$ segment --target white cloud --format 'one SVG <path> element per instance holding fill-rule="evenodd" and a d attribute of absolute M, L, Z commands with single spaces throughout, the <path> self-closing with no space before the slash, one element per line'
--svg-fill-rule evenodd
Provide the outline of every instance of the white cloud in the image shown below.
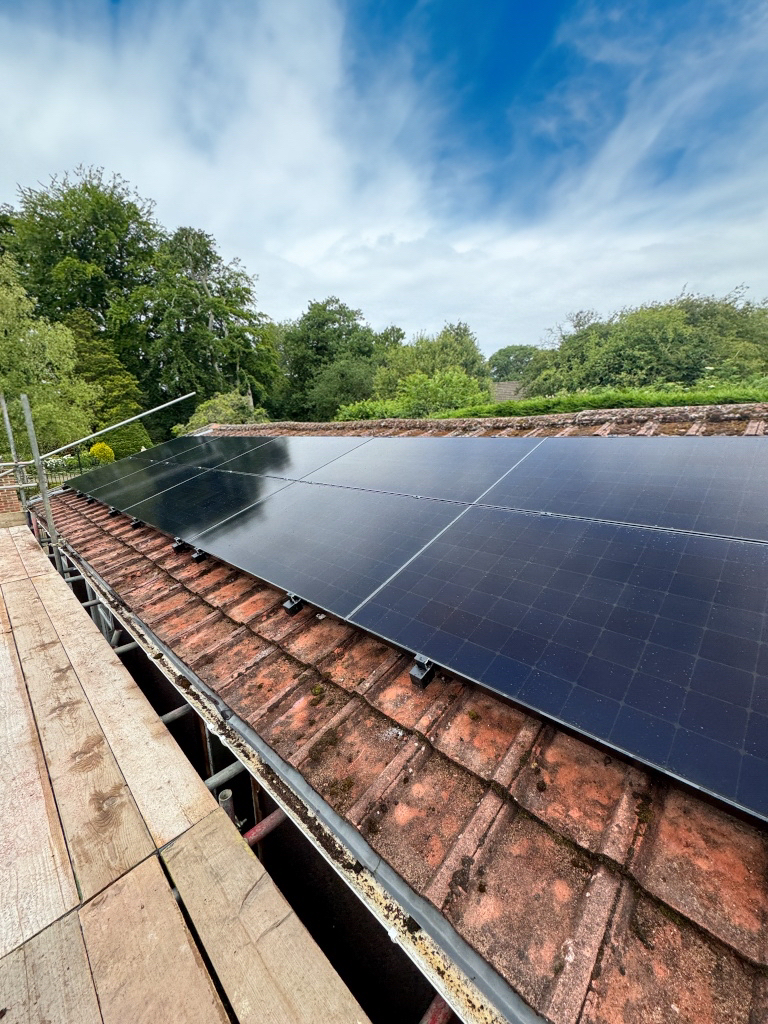
<path fill-rule="evenodd" d="M 556 139 L 565 119 L 578 117 L 597 144 L 586 160 L 561 172 L 543 197 L 540 214 L 522 220 L 513 195 L 519 187 L 510 176 L 509 197 L 477 214 L 485 156 L 469 154 L 446 173 L 433 156 L 446 118 L 437 82 L 417 88 L 412 70 L 417 51 L 405 37 L 397 55 L 373 67 L 365 84 L 353 87 L 345 69 L 346 25 L 334 0 L 266 0 L 250 6 L 181 0 L 164 5 L 138 3 L 116 7 L 117 20 L 93 19 L 93 4 L 0 10 L 0 136 L 3 141 L 0 201 L 14 201 L 16 184 L 29 185 L 84 162 L 122 173 L 142 194 L 157 199 L 157 214 L 165 225 L 193 224 L 213 233 L 226 257 L 238 256 L 258 276 L 260 306 L 275 319 L 299 315 L 309 300 L 334 294 L 362 310 L 375 327 L 397 322 L 409 333 L 458 319 L 469 321 L 487 352 L 507 343 L 536 341 L 574 308 L 610 309 L 671 296 L 683 288 L 724 293 L 744 281 L 758 298 L 768 293 L 768 216 L 764 200 L 768 147 L 764 102 L 768 75 L 759 58 L 768 36 L 762 5 L 743 3 L 720 31 L 700 28 L 665 40 L 658 35 L 639 60 L 617 4 L 608 34 L 593 7 L 559 33 L 560 46 L 575 42 L 625 74 L 623 112 L 607 132 L 589 122 L 595 78 L 566 80 L 537 108 L 524 111 L 517 138 L 537 126 Z M 677 145 L 688 147 L 673 176 L 659 175 L 659 160 Z M 733 121 L 719 113 L 717 131 L 710 122 L 727 96 Z"/>

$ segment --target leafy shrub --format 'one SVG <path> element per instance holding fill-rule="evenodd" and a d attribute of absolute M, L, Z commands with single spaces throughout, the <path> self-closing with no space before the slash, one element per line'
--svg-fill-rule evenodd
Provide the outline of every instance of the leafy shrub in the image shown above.
<path fill-rule="evenodd" d="M 218 393 L 200 404 L 187 422 L 173 427 L 171 432 L 177 437 L 213 423 L 223 423 L 238 424 L 263 421 L 267 420 L 266 411 L 261 407 L 254 408 L 250 398 L 235 391 L 226 393 Z"/>
<path fill-rule="evenodd" d="M 686 389 L 676 385 L 664 385 L 654 388 L 630 389 L 599 389 L 495 403 L 470 405 L 446 413 L 447 418 L 527 416 L 576 412 L 593 409 L 692 406 L 716 404 L 735 404 L 768 401 L 768 381 L 761 380 L 742 385 L 720 384 Z"/>
<path fill-rule="evenodd" d="M 89 450 L 90 454 L 102 464 L 115 462 L 115 455 L 113 449 L 103 441 L 98 441 Z"/>

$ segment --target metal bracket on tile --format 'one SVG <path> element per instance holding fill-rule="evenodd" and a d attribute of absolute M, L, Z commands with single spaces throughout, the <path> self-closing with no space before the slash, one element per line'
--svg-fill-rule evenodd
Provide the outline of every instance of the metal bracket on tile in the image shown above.
<path fill-rule="evenodd" d="M 288 594 L 286 599 L 283 603 L 282 606 L 288 615 L 292 616 L 301 611 L 304 606 L 304 602 L 299 596 L 292 594 Z"/>
<path fill-rule="evenodd" d="M 144 522 L 137 518 L 133 518 L 131 521 L 130 526 L 131 529 L 137 529 L 144 526 Z"/>
<path fill-rule="evenodd" d="M 119 514 L 119 510 L 115 507 L 114 506 L 110 506 L 108 510 L 108 515 L 111 517 L 115 516 Z"/>
<path fill-rule="evenodd" d="M 203 551 L 202 549 L 196 548 L 193 552 L 191 557 L 193 562 L 200 562 L 206 559 L 208 556 L 207 552 Z"/>
<path fill-rule="evenodd" d="M 189 546 L 181 537 L 175 536 L 172 541 L 172 550 L 177 553 L 186 550 Z"/>
<path fill-rule="evenodd" d="M 409 674 L 412 682 L 419 687 L 423 689 L 427 686 L 433 677 L 435 672 L 435 664 L 425 656 L 417 653 L 414 657 L 414 664 L 410 670 Z"/>

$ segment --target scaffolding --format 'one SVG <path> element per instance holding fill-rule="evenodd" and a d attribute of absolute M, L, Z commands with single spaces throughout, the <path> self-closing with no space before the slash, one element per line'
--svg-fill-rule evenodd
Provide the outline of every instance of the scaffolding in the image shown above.
<path fill-rule="evenodd" d="M 43 507 L 45 523 L 51 547 L 51 551 L 57 570 L 64 576 L 59 541 L 50 503 L 51 481 L 46 461 L 61 455 L 107 433 L 167 408 L 194 396 L 197 392 L 191 392 L 70 442 L 43 454 L 40 453 L 36 430 L 28 396 L 23 393 L 20 398 L 32 459 L 20 461 L 5 396 L 0 391 L 0 407 L 11 458 L 11 462 L 0 462 L 0 492 L 16 490 L 22 511 L 29 517 L 29 501 L 39 500 Z M 2 482 L 11 476 L 15 477 L 13 483 Z M 81 472 L 83 467 L 78 453 L 78 465 Z M 30 497 L 30 492 L 37 491 L 37 497 Z"/>

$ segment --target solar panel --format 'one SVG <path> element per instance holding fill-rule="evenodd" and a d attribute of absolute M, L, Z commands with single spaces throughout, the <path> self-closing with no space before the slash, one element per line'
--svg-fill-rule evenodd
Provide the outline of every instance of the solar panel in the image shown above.
<path fill-rule="evenodd" d="M 308 476 L 309 481 L 467 502 L 473 502 L 522 459 L 541 443 L 541 439 L 473 438 L 376 438 L 344 455 Z"/>
<path fill-rule="evenodd" d="M 352 622 L 548 716 L 760 814 L 768 815 L 768 732 L 768 616 L 768 546 L 477 507 L 472 507 L 393 579 L 348 616 Z"/>
<path fill-rule="evenodd" d="M 104 504 L 126 511 L 134 504 L 170 488 L 204 471 L 192 467 L 175 465 L 165 462 L 151 462 L 142 466 L 133 473 L 88 491 Z"/>
<path fill-rule="evenodd" d="M 768 605 L 768 527 L 765 516 L 768 443 L 762 438 L 544 439 L 287 437 L 212 438 L 180 439 L 72 482 L 102 501 L 409 650 L 739 806 L 768 818 Z"/>
<path fill-rule="evenodd" d="M 768 540 L 768 445 L 765 438 L 720 437 L 596 438 L 549 438 L 482 499 L 485 503 L 520 509 L 540 511 L 745 538 Z"/>
<path fill-rule="evenodd" d="M 187 465 L 202 468 L 215 468 L 224 465 L 237 457 L 262 446 L 273 442 L 274 438 L 268 437 L 221 437 L 211 438 L 205 437 L 200 444 L 181 452 L 166 456 L 163 461 L 176 465 Z"/>
<path fill-rule="evenodd" d="M 143 452 L 115 462 L 99 466 L 68 481 L 68 486 L 74 489 L 82 491 L 92 495 L 97 488 L 104 486 L 133 473 L 145 466 L 152 464 L 153 460 L 148 454 Z"/>
<path fill-rule="evenodd" d="M 227 468 L 233 471 L 240 472 L 273 475 L 297 480 L 316 470 L 362 445 L 366 445 L 369 439 L 357 437 L 275 437 L 269 445 L 248 452 L 228 462 Z"/>
<path fill-rule="evenodd" d="M 137 519 L 154 527 L 172 537 L 179 537 L 196 546 L 196 539 L 199 534 L 224 521 L 288 485 L 286 480 L 231 473 L 219 470 L 205 470 L 168 488 L 124 508 L 126 512 Z"/>
<path fill-rule="evenodd" d="M 209 553 L 341 617 L 345 616 L 457 515 L 453 504 L 384 493 L 350 490 L 298 482 L 286 487 L 256 506 L 196 537 L 195 543 Z"/>

